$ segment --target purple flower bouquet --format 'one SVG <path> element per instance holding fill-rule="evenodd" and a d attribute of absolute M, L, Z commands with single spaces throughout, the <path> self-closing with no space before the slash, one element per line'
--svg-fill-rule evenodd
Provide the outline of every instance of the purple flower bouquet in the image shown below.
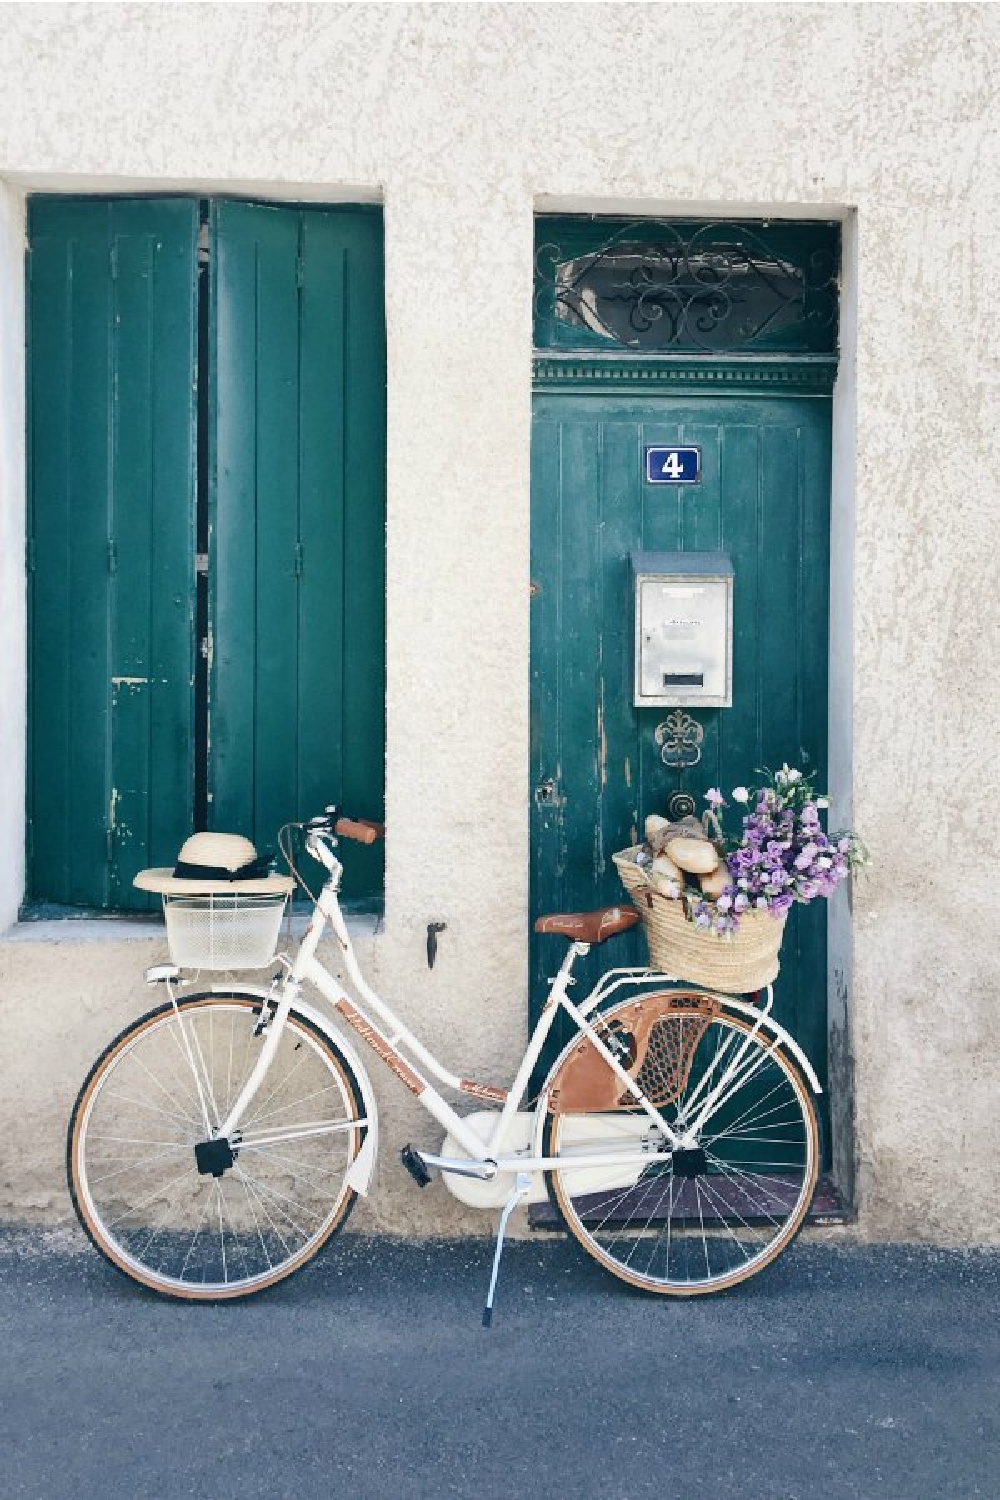
<path fill-rule="evenodd" d="M 829 897 L 843 881 L 870 861 L 863 844 L 854 832 L 825 833 L 820 814 L 828 805 L 828 798 L 816 794 L 810 779 L 798 770 L 785 765 L 775 773 L 761 772 L 768 780 L 758 788 L 736 787 L 730 795 L 733 803 L 747 807 L 739 840 L 727 837 L 724 826 L 726 799 L 717 787 L 704 794 L 720 836 L 718 844 L 731 880 L 724 892 L 711 901 L 693 891 L 685 893 L 689 920 L 716 933 L 735 932 L 744 913 L 765 910 L 775 917 L 784 917 L 792 905 Z"/>

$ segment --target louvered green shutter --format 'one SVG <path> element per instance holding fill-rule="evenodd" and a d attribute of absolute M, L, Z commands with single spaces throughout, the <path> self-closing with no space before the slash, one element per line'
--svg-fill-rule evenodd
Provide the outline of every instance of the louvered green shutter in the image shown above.
<path fill-rule="evenodd" d="M 29 525 L 29 897 L 37 901 L 126 908 L 148 904 L 131 884 L 134 871 L 150 863 L 171 863 L 192 822 L 192 766 L 197 202 L 186 200 L 116 200 L 35 198 L 30 202 L 28 263 L 30 520 Z"/>
<path fill-rule="evenodd" d="M 381 213 L 363 209 L 293 209 L 234 202 L 213 204 L 211 224 L 210 571 L 213 664 L 210 687 L 209 826 L 246 833 L 261 848 L 273 848 L 280 823 L 336 803 L 355 814 L 380 817 L 384 795 L 385 350 Z M 373 896 L 381 889 L 381 851 L 346 847 L 345 894 L 350 898 Z"/>

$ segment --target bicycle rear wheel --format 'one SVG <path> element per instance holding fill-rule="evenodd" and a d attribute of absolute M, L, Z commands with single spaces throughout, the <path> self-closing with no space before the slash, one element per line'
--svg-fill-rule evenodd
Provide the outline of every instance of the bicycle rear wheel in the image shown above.
<path fill-rule="evenodd" d="M 78 1217 L 96 1249 L 133 1280 L 164 1295 L 197 1300 L 231 1299 L 264 1289 L 298 1270 L 346 1220 L 356 1195 L 344 1180 L 366 1134 L 361 1091 L 352 1069 L 327 1035 L 294 1011 L 289 1017 L 273 1061 L 233 1143 L 234 1161 L 218 1176 L 199 1172 L 194 1147 L 211 1134 L 205 1111 L 222 1120 L 242 1088 L 264 1041 L 254 1033 L 263 1004 L 257 995 L 195 995 L 151 1011 L 119 1035 L 95 1063 L 76 1101 L 69 1126 L 67 1163 L 70 1191 Z"/>
<path fill-rule="evenodd" d="M 708 1104 L 709 1113 L 684 1150 L 674 1151 L 645 1114 L 630 1107 L 602 1114 L 550 1113 L 546 1121 L 545 1154 L 566 1157 L 567 1164 L 547 1173 L 550 1198 L 566 1226 L 586 1251 L 615 1276 L 649 1293 L 689 1296 L 723 1291 L 759 1272 L 788 1246 L 804 1222 L 815 1188 L 820 1162 L 819 1128 L 810 1090 L 796 1065 L 746 1019 L 723 1011 L 701 1016 L 688 1009 L 662 1015 L 649 1034 L 650 1075 L 668 1076 L 676 1058 L 685 1060 L 670 1082 L 677 1096 L 660 1111 L 677 1134 L 689 1133 Z M 596 1171 L 572 1167 L 572 1154 L 625 1150 L 635 1143 L 636 1165 Z M 628 1046 L 637 1006 L 631 1001 L 602 1016 L 601 1029 L 610 1027 L 622 1054 Z"/>

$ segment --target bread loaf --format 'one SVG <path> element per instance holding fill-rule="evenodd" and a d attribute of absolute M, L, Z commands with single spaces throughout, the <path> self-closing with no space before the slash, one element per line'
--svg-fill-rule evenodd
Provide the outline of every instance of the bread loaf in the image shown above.
<path fill-rule="evenodd" d="M 683 886 L 684 877 L 680 869 L 668 856 L 662 854 L 655 857 L 649 869 L 650 877 L 655 889 L 668 897 L 675 898 L 679 896 Z"/>
<path fill-rule="evenodd" d="M 700 884 L 703 892 L 706 897 L 713 900 L 724 893 L 733 881 L 727 866 L 720 862 L 718 868 L 710 873 L 700 877 Z"/>
<path fill-rule="evenodd" d="M 683 836 L 670 840 L 669 857 L 681 870 L 701 876 L 710 874 L 719 867 L 720 857 L 714 846 L 706 839 L 699 839 Z"/>

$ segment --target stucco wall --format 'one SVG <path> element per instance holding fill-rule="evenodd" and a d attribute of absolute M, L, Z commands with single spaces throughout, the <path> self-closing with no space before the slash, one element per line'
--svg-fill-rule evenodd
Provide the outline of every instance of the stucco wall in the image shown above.
<path fill-rule="evenodd" d="M 876 869 L 854 896 L 852 1022 L 861 1233 L 998 1241 L 997 882 L 996 664 L 998 351 L 988 300 L 998 280 L 997 68 L 1000 16 L 992 7 L 661 6 L 37 7 L 4 7 L 0 175 L 16 187 L 198 187 L 275 196 L 384 199 L 388 322 L 388 854 L 386 931 L 373 940 L 378 970 L 404 1013 L 465 1070 L 500 1079 L 519 1053 L 525 1022 L 528 820 L 528 557 L 532 212 L 539 206 L 655 212 L 856 213 L 856 360 L 848 337 L 838 417 L 835 546 L 855 569 L 836 581 L 837 794 L 871 844 Z M 60 1213 L 59 1132 L 83 1060 L 142 998 L 143 944 L 0 945 L 3 1163 L 0 1208 Z M 469 1223 L 435 1189 L 420 1197 L 398 1170 L 394 1148 L 418 1130 L 398 1084 L 377 1079 L 390 1116 L 378 1211 L 384 1225 Z M 17 433 L 18 275 L 6 229 L 1 254 L 3 432 Z M 4 703 L 22 693 L 21 585 L 6 556 L 0 634 Z M 0 895 L 18 884 L 22 784 L 5 740 Z M 1 538 L 17 534 L 19 454 L 3 457 Z M 426 922 L 448 921 L 434 972 L 423 961 Z"/>

